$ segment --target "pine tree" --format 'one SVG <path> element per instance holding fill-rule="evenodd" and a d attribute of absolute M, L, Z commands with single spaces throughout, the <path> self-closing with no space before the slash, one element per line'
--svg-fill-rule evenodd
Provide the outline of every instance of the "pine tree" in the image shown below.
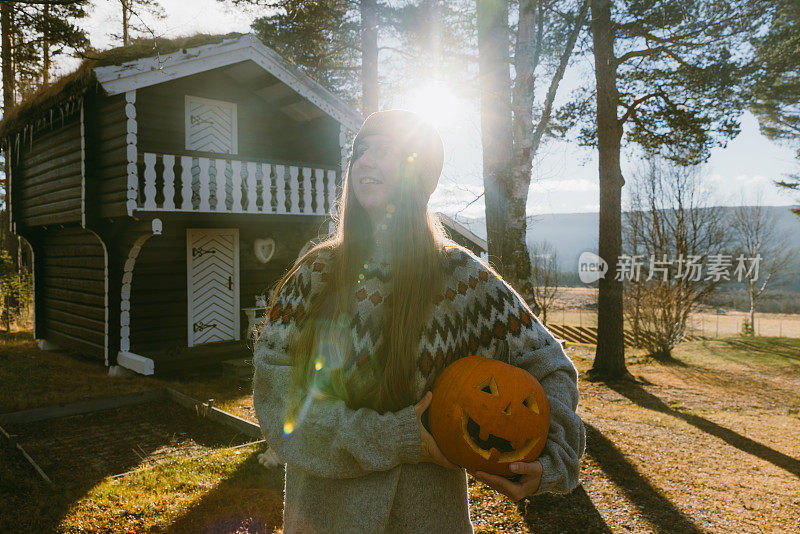
<path fill-rule="evenodd" d="M 768 30 L 762 35 L 758 35 L 751 40 L 756 52 L 753 72 L 752 101 L 750 108 L 759 120 L 761 133 L 771 139 L 794 146 L 800 160 L 800 3 L 795 0 L 777 0 L 763 4 L 764 24 Z M 800 191 L 800 173 L 796 173 L 776 182 L 780 186 L 791 190 Z M 792 209 L 800 217 L 800 206 Z"/>
<path fill-rule="evenodd" d="M 624 182 L 620 165 L 623 144 L 637 144 L 648 154 L 658 154 L 680 165 L 696 164 L 707 159 L 713 146 L 723 145 L 740 130 L 738 119 L 745 105 L 742 83 L 746 61 L 739 53 L 752 24 L 748 3 L 743 0 L 684 0 L 680 2 L 663 2 L 659 0 L 591 0 L 591 25 L 595 72 L 594 98 L 580 94 L 563 110 L 564 116 L 572 116 L 582 123 L 580 142 L 598 147 L 600 199 L 599 228 L 599 255 L 609 263 L 609 275 L 599 281 L 598 310 L 598 341 L 592 373 L 599 377 L 617 378 L 628 376 L 624 358 L 622 294 L 622 283 L 614 279 L 616 263 L 621 254 L 621 192 Z"/>

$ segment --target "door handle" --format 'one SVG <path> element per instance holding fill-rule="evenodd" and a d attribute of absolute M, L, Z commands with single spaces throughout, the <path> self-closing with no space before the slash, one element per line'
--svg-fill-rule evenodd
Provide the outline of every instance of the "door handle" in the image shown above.
<path fill-rule="evenodd" d="M 232 290 L 233 287 L 232 276 L 229 276 L 228 279 L 228 289 L 231 290 Z"/>

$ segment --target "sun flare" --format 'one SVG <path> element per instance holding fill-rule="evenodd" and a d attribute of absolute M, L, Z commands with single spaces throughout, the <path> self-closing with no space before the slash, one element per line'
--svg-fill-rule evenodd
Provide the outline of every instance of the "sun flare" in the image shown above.
<path fill-rule="evenodd" d="M 463 111 L 460 98 L 447 86 L 440 84 L 433 84 L 419 87 L 408 93 L 406 108 L 420 114 L 437 126 L 443 127 L 450 126 L 457 120 Z"/>

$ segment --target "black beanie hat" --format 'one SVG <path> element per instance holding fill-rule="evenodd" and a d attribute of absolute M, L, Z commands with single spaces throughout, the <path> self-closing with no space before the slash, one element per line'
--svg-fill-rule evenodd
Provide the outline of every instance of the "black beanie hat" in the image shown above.
<path fill-rule="evenodd" d="M 356 136 L 353 143 L 353 154 L 359 143 L 364 137 L 377 134 L 391 136 L 399 144 L 404 155 L 419 166 L 424 191 L 429 198 L 436 188 L 443 166 L 443 143 L 441 137 L 435 127 L 418 114 L 410 111 L 399 109 L 374 112 L 367 117 Z"/>

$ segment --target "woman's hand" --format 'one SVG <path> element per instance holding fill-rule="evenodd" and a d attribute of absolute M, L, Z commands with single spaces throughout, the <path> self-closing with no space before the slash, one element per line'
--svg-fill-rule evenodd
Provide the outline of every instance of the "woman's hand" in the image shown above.
<path fill-rule="evenodd" d="M 512 463 L 510 467 L 511 471 L 522 476 L 518 482 L 513 482 L 504 477 L 490 474 L 479 471 L 474 473 L 470 472 L 474 477 L 488 485 L 496 491 L 505 495 L 515 502 L 533 494 L 538 490 L 542 474 L 542 464 L 537 460 L 531 463 L 519 462 Z"/>
<path fill-rule="evenodd" d="M 459 467 L 448 460 L 440 450 L 433 437 L 427 430 L 422 423 L 421 418 L 422 414 L 426 411 L 430 404 L 432 399 L 432 392 L 428 391 L 424 397 L 413 406 L 416 413 L 421 437 L 421 452 L 419 462 L 427 462 L 434 463 L 446 468 L 453 469 L 459 469 Z"/>

